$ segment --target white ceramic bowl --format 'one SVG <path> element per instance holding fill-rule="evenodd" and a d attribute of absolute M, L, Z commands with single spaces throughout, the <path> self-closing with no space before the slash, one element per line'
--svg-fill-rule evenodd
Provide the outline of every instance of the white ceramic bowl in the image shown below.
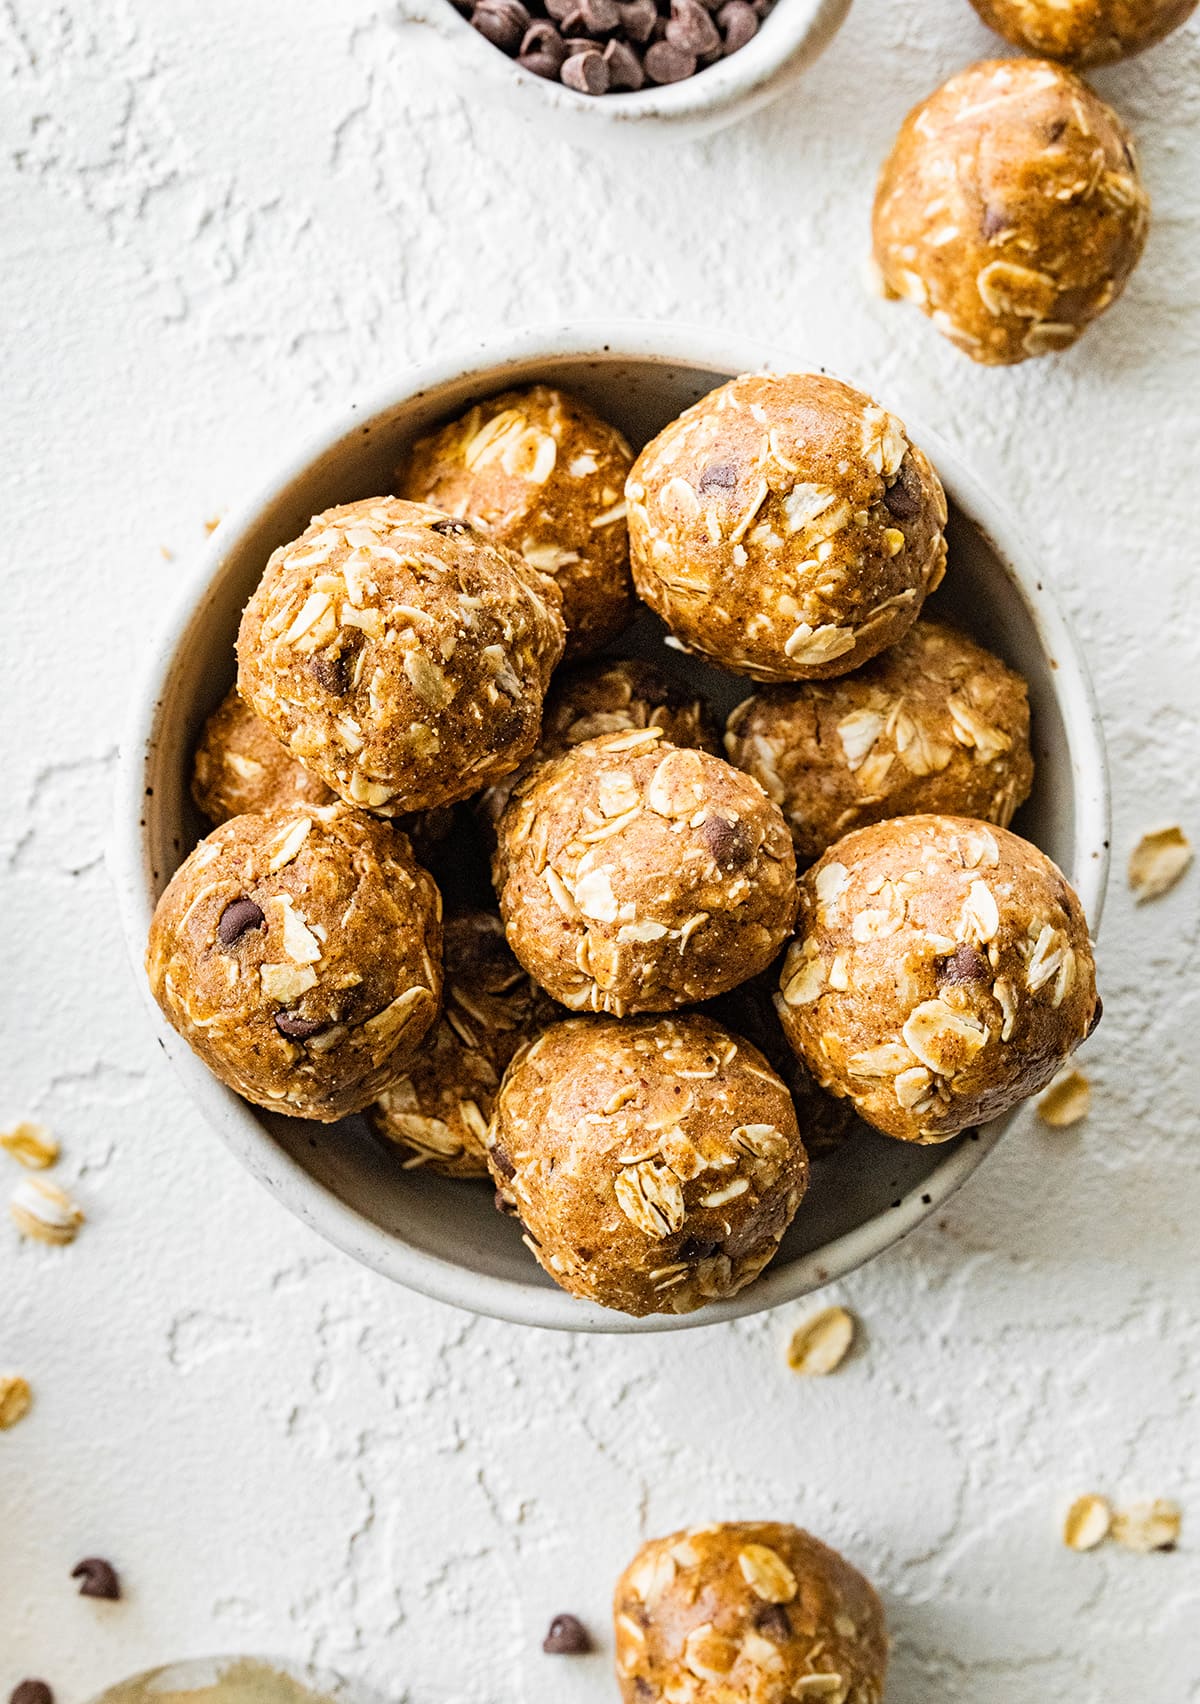
<path fill-rule="evenodd" d="M 274 547 L 300 534 L 311 515 L 335 503 L 387 492 L 402 448 L 414 435 L 504 386 L 542 379 L 576 389 L 639 445 L 700 396 L 739 371 L 804 366 L 786 352 L 697 332 L 630 324 L 605 331 L 579 327 L 524 334 L 417 369 L 325 429 L 216 531 L 163 634 L 149 649 L 122 754 L 112 861 L 128 943 L 139 975 L 151 910 L 167 880 L 203 830 L 188 796 L 189 754 L 204 717 L 231 683 L 238 616 Z M 812 1187 L 774 1262 L 753 1286 L 697 1315 L 636 1320 L 572 1299 L 547 1280 L 522 1245 L 517 1224 L 494 1211 L 490 1188 L 404 1171 L 357 1119 L 332 1128 L 260 1112 L 226 1089 L 162 1020 L 146 993 L 158 1036 L 198 1107 L 240 1159 L 290 1210 L 362 1263 L 432 1297 L 512 1321 L 571 1330 L 652 1331 L 708 1323 L 772 1307 L 834 1279 L 894 1243 L 946 1200 L 999 1138 L 1005 1119 L 940 1147 L 913 1147 L 864 1132 L 842 1152 L 816 1162 Z M 1028 678 L 1038 775 L 1015 825 L 1053 857 L 1074 882 L 1093 927 L 1098 923 L 1107 865 L 1108 797 L 1101 729 L 1084 665 L 1042 576 L 1042 567 L 999 508 L 922 422 L 907 419 L 914 439 L 931 453 L 951 500 L 949 571 L 935 601 Z M 662 631 L 647 612 L 621 650 L 652 654 L 700 685 L 725 712 L 747 687 L 661 645 Z"/>
<path fill-rule="evenodd" d="M 516 110 L 523 108 L 577 142 L 593 137 L 635 136 L 640 140 L 652 131 L 679 139 L 695 139 L 752 112 L 778 96 L 825 50 L 844 20 L 852 0 L 779 0 L 750 43 L 735 53 L 677 84 L 597 97 L 586 96 L 525 71 L 486 40 L 445 0 L 398 0 L 401 19 L 414 28 L 405 38 L 456 86 L 468 75 L 479 93 Z"/>

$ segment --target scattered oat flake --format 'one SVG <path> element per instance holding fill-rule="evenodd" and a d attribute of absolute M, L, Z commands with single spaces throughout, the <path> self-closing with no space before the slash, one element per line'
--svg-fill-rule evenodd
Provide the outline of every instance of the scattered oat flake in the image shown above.
<path fill-rule="evenodd" d="M 59 1186 L 47 1179 L 30 1177 L 18 1184 L 10 1199 L 9 1209 L 12 1219 L 23 1236 L 49 1244 L 64 1245 L 73 1242 L 85 1218 L 83 1211 Z"/>
<path fill-rule="evenodd" d="M 1139 904 L 1162 896 L 1176 884 L 1190 865 L 1193 855 L 1191 844 L 1181 828 L 1177 824 L 1143 834 L 1130 856 L 1128 868 L 1128 883 Z"/>
<path fill-rule="evenodd" d="M 1044 1123 L 1053 1128 L 1067 1128 L 1082 1120 L 1090 1112 L 1091 1092 L 1088 1078 L 1078 1069 L 1070 1068 L 1059 1073 L 1036 1103 L 1037 1114 Z"/>
<path fill-rule="evenodd" d="M 841 1306 L 832 1306 L 813 1315 L 796 1329 L 789 1344 L 787 1356 L 789 1368 L 800 1374 L 822 1376 L 832 1373 L 842 1363 L 852 1344 L 856 1328 L 854 1317 Z"/>
<path fill-rule="evenodd" d="M 20 1375 L 0 1374 L 0 1430 L 10 1429 L 26 1416 L 32 1401 L 32 1392 L 28 1381 Z"/>
<path fill-rule="evenodd" d="M 0 1133 L 0 1147 L 9 1153 L 24 1167 L 31 1170 L 42 1170 L 54 1165 L 59 1156 L 59 1144 L 44 1127 L 29 1121 L 22 1121 L 9 1130 Z"/>
<path fill-rule="evenodd" d="M 1140 1553 L 1171 1549 L 1178 1541 L 1182 1517 L 1178 1505 L 1168 1500 L 1156 1499 L 1152 1501 L 1132 1505 L 1113 1514 L 1111 1531 L 1113 1539 L 1125 1548 Z"/>
<path fill-rule="evenodd" d="M 1068 1511 L 1063 1525 L 1063 1541 L 1067 1547 L 1080 1552 L 1091 1550 L 1100 1544 L 1109 1534 L 1112 1522 L 1112 1511 L 1107 1499 L 1095 1494 L 1085 1494 L 1075 1500 Z"/>

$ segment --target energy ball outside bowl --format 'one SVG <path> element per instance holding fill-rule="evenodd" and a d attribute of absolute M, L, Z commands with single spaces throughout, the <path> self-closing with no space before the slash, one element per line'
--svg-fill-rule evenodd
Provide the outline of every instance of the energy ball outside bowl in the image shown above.
<path fill-rule="evenodd" d="M 1132 56 L 1159 42 L 1181 26 L 1194 12 L 1197 0 L 971 0 L 983 21 L 1014 45 L 1034 54 L 1080 66 L 1106 64 Z"/>
<path fill-rule="evenodd" d="M 152 992 L 167 1019 L 215 1075 L 249 1101 L 279 1113 L 331 1122 L 365 1107 L 395 1078 L 435 1020 L 442 987 L 440 897 L 434 882 L 414 860 L 405 836 L 391 826 L 339 804 L 331 807 L 296 807 L 234 818 L 203 840 L 179 868 L 159 900 L 150 929 L 146 965 Z"/>
<path fill-rule="evenodd" d="M 638 1317 L 656 1313 L 685 1313 L 743 1289 L 771 1259 L 805 1191 L 807 1158 L 788 1091 L 756 1049 L 703 1016 L 682 1015 L 629 1020 L 577 1019 L 554 1024 L 515 1056 L 505 1076 L 488 1133 L 488 1160 L 501 1197 L 520 1216 L 528 1244 L 547 1273 L 570 1293 Z"/>
<path fill-rule="evenodd" d="M 805 1704 L 824 1699 L 830 1704 L 881 1704 L 889 1646 L 882 1604 L 870 1583 L 835 1551 L 801 1529 L 782 1522 L 728 1522 L 693 1528 L 644 1544 L 617 1583 L 613 1602 L 617 1675 L 624 1704 L 669 1700 L 674 1704 Z"/>
<path fill-rule="evenodd" d="M 514 769 L 536 744 L 545 687 L 563 648 L 558 591 L 523 560 L 469 524 L 425 506 L 387 497 L 348 504 L 317 516 L 298 540 L 276 551 L 243 615 L 238 641 L 239 691 L 300 760 L 345 800 L 387 816 L 454 802 Z"/>
<path fill-rule="evenodd" d="M 937 1143 L 998 1116 L 1044 1088 L 1099 1018 L 1093 955 L 1083 911 L 1066 878 L 1042 852 L 1009 831 L 965 818 L 921 814 L 867 826 L 844 837 L 801 879 L 797 935 L 783 962 L 778 1008 L 786 1035 L 822 1085 L 850 1098 L 862 1117 L 887 1135 L 914 1143 Z"/>
<path fill-rule="evenodd" d="M 887 291 L 918 305 L 948 339 L 979 363 L 1008 364 L 1066 349 L 1120 295 L 1141 254 L 1148 230 L 1149 208 L 1128 133 L 1118 116 L 1071 72 L 1044 59 L 982 61 L 953 77 L 907 116 L 879 179 L 873 215 L 874 256 Z"/>
<path fill-rule="evenodd" d="M 837 380 L 814 373 L 743 375 L 709 394 L 662 431 L 641 453 L 627 481 L 633 573 L 638 592 L 686 647 L 737 673 L 768 681 L 825 678 L 853 670 L 901 637 L 944 572 L 946 503 L 940 482 L 923 453 L 910 443 L 901 422 L 865 395 Z"/>
<path fill-rule="evenodd" d="M 504 1070 L 521 1043 L 563 1012 L 537 987 L 509 952 L 500 918 L 491 912 L 472 911 L 447 918 L 444 930 L 444 1003 L 440 1018 L 400 1076 L 366 1112 L 372 1127 L 402 1150 L 404 1167 L 459 1177 L 487 1177 L 485 1134 Z"/>
<path fill-rule="evenodd" d="M 455 516 L 469 518 L 555 580 L 561 593 L 569 659 L 580 658 L 610 641 L 630 623 L 634 610 L 623 488 L 633 457 L 625 438 L 581 400 L 560 390 L 538 385 L 493 397 L 414 445 L 397 475 L 398 488 L 402 496 L 432 504 Z"/>
<path fill-rule="evenodd" d="M 832 681 L 768 687 L 739 704 L 728 719 L 725 743 L 728 759 L 754 776 L 781 809 L 790 826 L 799 860 L 811 861 L 849 830 L 887 818 L 925 812 L 980 818 L 1006 826 L 1031 789 L 1032 775 L 1027 684 L 991 653 L 943 623 L 922 619 L 896 645 L 854 674 Z"/>
<path fill-rule="evenodd" d="M 535 767 L 518 786 L 501 820 L 493 872 L 509 943 L 526 970 L 557 1000 L 569 1009 L 625 1013 L 669 1010 L 717 995 L 767 966 L 790 931 L 796 912 L 795 862 L 791 839 L 781 814 L 754 780 L 708 752 L 672 746 L 653 728 L 592 740 Z"/>
<path fill-rule="evenodd" d="M 556 672 L 546 698 L 540 739 L 525 768 L 543 758 L 556 756 L 592 738 L 655 727 L 672 744 L 721 754 L 721 741 L 715 720 L 702 696 L 686 689 L 655 663 L 638 659 L 602 659 Z M 494 830 L 519 776 L 513 775 L 482 792 L 476 806 L 484 824 Z"/>

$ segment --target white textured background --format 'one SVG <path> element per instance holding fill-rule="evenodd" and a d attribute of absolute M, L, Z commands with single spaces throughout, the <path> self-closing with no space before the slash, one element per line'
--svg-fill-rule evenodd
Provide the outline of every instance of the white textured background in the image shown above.
<path fill-rule="evenodd" d="M 55 1128 L 89 1225 L 68 1251 L 24 1245 L 0 1223 L 0 1363 L 36 1384 L 36 1410 L 0 1442 L 0 1698 L 25 1673 L 44 1675 L 68 1704 L 140 1665 L 221 1648 L 270 1650 L 335 1663 L 413 1704 L 587 1704 L 614 1697 L 606 1653 L 576 1663 L 541 1656 L 550 1614 L 570 1607 L 605 1635 L 611 1581 L 641 1538 L 688 1521 L 743 1514 L 794 1517 L 842 1547 L 881 1584 L 897 1639 L 890 1704 L 1200 1700 L 1200 1452 L 1193 1398 L 1200 1366 L 1196 875 L 1158 904 L 1135 911 L 1120 879 L 1129 845 L 1148 824 L 1179 819 L 1200 839 L 1196 532 L 1200 377 L 1200 36 L 1195 23 L 1162 49 L 1096 79 L 1136 128 L 1157 213 L 1149 250 L 1123 304 L 1066 359 L 1006 372 L 975 371 L 909 312 L 869 300 L 858 283 L 874 169 L 907 106 L 991 43 L 962 0 L 861 0 L 831 54 L 783 104 L 705 145 L 629 159 L 564 147 L 431 75 L 417 37 L 365 0 L 0 0 L 0 457 L 4 763 L 0 1123 L 35 1115 Z M 551 1337 L 461 1316 L 374 1280 L 298 1226 L 237 1168 L 185 1102 L 153 1045 L 127 969 L 101 861 L 115 745 L 129 679 L 203 525 L 330 409 L 437 347 L 513 322 L 618 314 L 684 319 L 772 335 L 939 425 L 1023 518 L 1084 637 L 1105 709 L 1114 772 L 1116 868 L 1101 952 L 1107 1020 L 1085 1055 L 1097 1102 L 1087 1125 L 1055 1135 L 1026 1120 L 938 1222 L 837 1289 L 866 1327 L 855 1358 L 824 1384 L 789 1376 L 781 1347 L 800 1310 L 664 1339 Z M 1178 1497 L 1186 1510 L 1182 1547 L 1173 1555 L 1068 1554 L 1057 1539 L 1064 1503 L 1083 1490 Z M 97 1550 L 121 1566 L 129 1595 L 115 1607 L 77 1599 L 67 1570 Z"/>

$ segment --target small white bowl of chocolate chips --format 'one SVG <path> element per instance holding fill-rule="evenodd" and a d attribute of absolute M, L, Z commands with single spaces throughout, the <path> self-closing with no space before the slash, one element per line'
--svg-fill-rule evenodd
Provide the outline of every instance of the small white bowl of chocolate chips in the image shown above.
<path fill-rule="evenodd" d="M 846 17 L 851 0 L 401 0 L 401 19 L 421 27 L 420 42 L 458 78 L 469 64 L 484 91 L 509 104 L 524 104 L 576 136 L 599 122 L 640 137 L 652 126 L 678 138 L 690 138 L 722 127 L 779 96 L 825 49 Z"/>

